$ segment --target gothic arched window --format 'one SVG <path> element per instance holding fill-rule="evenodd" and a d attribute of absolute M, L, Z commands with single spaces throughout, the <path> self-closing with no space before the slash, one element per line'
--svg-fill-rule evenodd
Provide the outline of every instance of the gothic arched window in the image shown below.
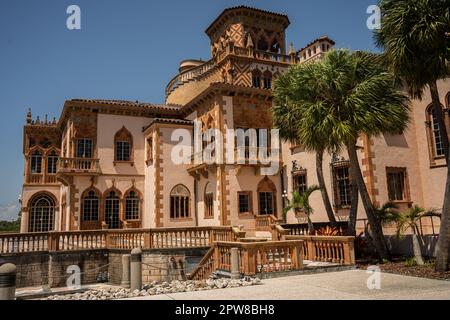
<path fill-rule="evenodd" d="M 119 229 L 120 227 L 120 199 L 116 191 L 113 190 L 109 192 L 105 198 L 105 221 L 108 226 L 109 229 Z"/>
<path fill-rule="evenodd" d="M 261 72 L 258 70 L 254 70 L 252 73 L 252 86 L 256 88 L 260 88 L 261 86 Z"/>
<path fill-rule="evenodd" d="M 210 218 L 214 217 L 214 195 L 212 186 L 210 182 L 208 182 L 205 188 L 204 202 L 205 210 L 205 218 Z"/>
<path fill-rule="evenodd" d="M 133 147 L 133 139 L 131 134 L 125 127 L 121 127 L 123 128 L 117 132 L 114 139 L 115 151 L 115 161 L 120 162 L 127 162 L 132 161 Z"/>
<path fill-rule="evenodd" d="M 265 71 L 263 77 L 263 88 L 266 89 L 271 89 L 272 87 L 272 76 L 271 72 L 267 71 Z"/>
<path fill-rule="evenodd" d="M 47 157 L 47 173 L 50 174 L 56 174 L 57 169 L 58 155 L 55 151 L 52 151 Z"/>
<path fill-rule="evenodd" d="M 82 209 L 82 220 L 85 221 L 98 221 L 99 219 L 99 203 L 100 205 L 99 197 L 96 191 L 94 190 L 89 190 L 83 197 L 82 202 L 83 200 Z"/>
<path fill-rule="evenodd" d="M 140 199 L 136 191 L 132 190 L 133 191 L 128 192 L 126 196 L 125 197 L 125 219 L 128 220 L 139 220 L 140 218 Z"/>
<path fill-rule="evenodd" d="M 31 174 L 38 174 L 42 173 L 42 153 L 38 150 L 37 150 L 33 152 L 31 156 L 31 161 L 30 166 Z"/>

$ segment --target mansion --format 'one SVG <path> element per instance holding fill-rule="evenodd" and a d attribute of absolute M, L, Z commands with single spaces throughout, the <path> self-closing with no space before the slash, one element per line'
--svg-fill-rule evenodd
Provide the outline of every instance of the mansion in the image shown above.
<path fill-rule="evenodd" d="M 167 85 L 164 105 L 131 101 L 78 99 L 66 101 L 59 119 L 52 120 L 35 118 L 28 112 L 24 129 L 23 150 L 25 159 L 21 232 L 32 232 L 209 226 L 241 226 L 248 232 L 256 231 L 260 220 L 278 221 L 294 190 L 303 191 L 309 186 L 317 184 L 315 155 L 304 151 L 300 146 L 281 141 L 270 157 L 279 164 L 274 172 L 268 173 L 266 164 L 261 161 L 250 161 L 252 145 L 246 143 L 243 162 L 212 163 L 204 160 L 179 163 L 174 162 L 174 148 L 179 147 L 179 140 L 172 138 L 180 131 L 195 136 L 196 124 L 203 135 L 212 130 L 223 134 L 222 144 L 212 139 L 194 141 L 191 152 L 186 156 L 190 158 L 207 146 L 214 145 L 214 154 L 238 153 L 228 149 L 226 130 L 272 129 L 273 81 L 292 65 L 321 59 L 336 43 L 324 35 L 298 50 L 286 45 L 285 32 L 291 22 L 286 15 L 242 6 L 224 10 L 205 31 L 211 42 L 211 60 L 185 60 L 180 63 L 179 72 Z M 393 200 L 403 211 L 416 204 L 428 209 L 442 207 L 446 172 L 443 146 L 428 90 L 422 100 L 412 100 L 412 122 L 403 135 L 373 137 L 361 136 L 358 142 L 360 163 L 372 201 L 378 206 Z M 337 219 L 346 221 L 351 203 L 351 180 L 347 153 L 324 156 L 324 170 L 327 187 Z M 438 85 L 448 129 L 450 133 L 450 81 L 440 81 Z M 316 192 L 311 198 L 314 222 L 328 221 L 320 192 Z M 287 213 L 287 222 L 294 223 L 305 220 L 303 215 L 292 211 Z M 358 219 L 366 218 L 360 201 Z M 258 138 L 256 148 L 261 146 Z"/>

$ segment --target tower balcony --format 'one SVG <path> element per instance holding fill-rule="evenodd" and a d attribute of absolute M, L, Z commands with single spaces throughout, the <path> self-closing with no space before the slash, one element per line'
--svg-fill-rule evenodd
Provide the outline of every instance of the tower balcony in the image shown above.
<path fill-rule="evenodd" d="M 100 166 L 99 163 L 99 159 L 81 158 L 60 158 L 58 162 L 57 171 L 58 175 L 97 175 L 101 174 Z"/>

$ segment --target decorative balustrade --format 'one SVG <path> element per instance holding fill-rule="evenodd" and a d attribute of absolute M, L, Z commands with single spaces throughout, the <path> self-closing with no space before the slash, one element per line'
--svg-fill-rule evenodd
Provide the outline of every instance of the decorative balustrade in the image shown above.
<path fill-rule="evenodd" d="M 255 227 L 256 231 L 268 231 L 272 230 L 272 226 L 276 225 L 281 221 L 273 215 L 263 215 L 261 216 L 256 216 L 255 219 Z"/>
<path fill-rule="evenodd" d="M 335 233 L 331 235 L 339 236 L 346 235 L 348 227 L 348 222 L 343 221 L 341 222 L 337 222 L 337 226 L 333 228 L 331 227 L 330 223 L 314 223 L 314 228 L 318 236 L 319 235 L 325 235 L 329 236 L 332 234 L 321 234 L 323 229 L 324 230 L 328 229 L 329 231 Z M 283 235 L 308 235 L 308 223 L 302 224 L 282 224 L 281 226 L 285 231 L 280 230 Z"/>
<path fill-rule="evenodd" d="M 73 173 L 78 174 L 99 174 L 100 172 L 99 159 L 79 158 L 60 158 L 58 161 L 57 172 L 60 173 L 69 174 Z"/>
<path fill-rule="evenodd" d="M 48 251 L 48 233 L 38 233 L 16 234 L 12 234 L 7 233 L 3 234 L 0 234 L 0 254 L 12 253 L 35 252 Z"/>
<path fill-rule="evenodd" d="M 214 58 L 201 65 L 188 70 L 174 77 L 169 83 L 166 88 L 166 96 L 168 95 L 179 86 L 185 83 L 204 75 L 213 69 L 217 64 L 216 59 Z"/>
<path fill-rule="evenodd" d="M 28 183 L 35 184 L 42 184 L 43 182 L 43 174 L 32 174 L 29 176 L 29 180 Z"/>
<path fill-rule="evenodd" d="M 302 240 L 290 240 L 288 241 L 264 242 L 253 242 L 249 243 L 237 242 L 216 242 L 213 247 L 205 256 L 194 271 L 189 275 L 189 279 L 196 280 L 206 279 L 216 270 L 231 272 L 231 248 L 238 248 L 239 256 L 239 269 L 241 274 L 249 276 L 259 274 L 299 270 L 303 269 L 303 252 L 304 244 Z"/>
<path fill-rule="evenodd" d="M 355 264 L 354 241 L 355 237 L 339 236 L 285 236 L 286 240 L 303 240 L 303 258 L 307 260 L 349 265 Z"/>
<path fill-rule="evenodd" d="M 0 234 L 0 254 L 42 251 L 69 251 L 99 249 L 125 249 L 130 250 L 137 247 L 144 249 L 185 248 L 190 248 L 211 247 L 215 241 L 239 241 L 240 237 L 245 236 L 245 233 L 230 227 L 192 227 L 189 228 L 134 229 L 120 230 L 73 231 L 67 232 L 32 233 L 16 234 Z"/>

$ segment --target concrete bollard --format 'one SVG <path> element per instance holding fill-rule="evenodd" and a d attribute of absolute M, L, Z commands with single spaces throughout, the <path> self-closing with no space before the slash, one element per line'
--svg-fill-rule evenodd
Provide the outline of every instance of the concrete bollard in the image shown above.
<path fill-rule="evenodd" d="M 142 258 L 142 251 L 140 248 L 136 248 L 131 251 L 130 266 L 131 264 L 130 272 L 131 270 L 131 291 L 137 290 L 141 290 L 142 288 L 142 264 L 141 266 Z"/>
<path fill-rule="evenodd" d="M 240 279 L 239 257 L 239 248 L 231 248 L 231 279 Z"/>
<path fill-rule="evenodd" d="M 15 300 L 16 282 L 17 267 L 14 264 L 8 263 L 0 266 L 0 300 Z"/>
<path fill-rule="evenodd" d="M 125 288 L 130 288 L 130 263 L 131 255 L 129 254 L 125 254 L 127 255 L 122 255 L 122 277 L 121 286 Z"/>

